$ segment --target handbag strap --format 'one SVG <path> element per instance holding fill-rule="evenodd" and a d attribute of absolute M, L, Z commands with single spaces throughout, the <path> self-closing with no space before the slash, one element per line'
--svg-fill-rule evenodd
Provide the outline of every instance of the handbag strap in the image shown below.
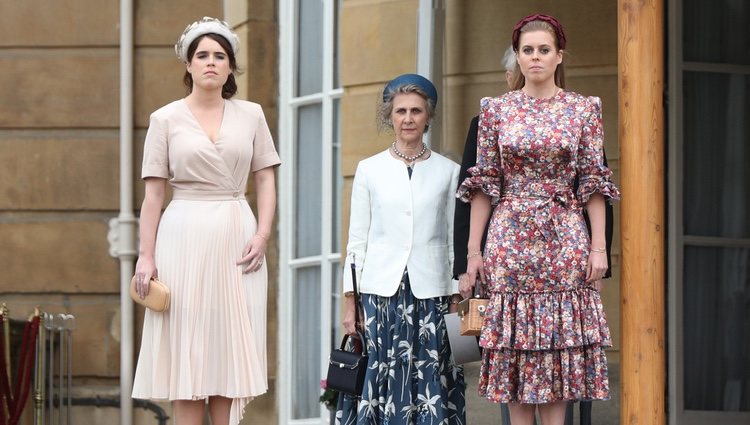
<path fill-rule="evenodd" d="M 352 276 L 352 282 L 354 302 L 355 314 L 355 328 L 362 345 L 362 353 L 367 353 L 366 341 L 363 333 L 357 328 L 361 322 L 360 319 L 360 310 L 362 307 L 361 302 L 360 293 L 357 287 L 357 275 L 356 270 L 355 257 L 352 253 L 352 260 L 350 264 Z M 346 341 L 348 334 L 342 342 L 342 348 Z"/>
<path fill-rule="evenodd" d="M 354 301 L 355 305 L 355 325 L 360 323 L 359 310 L 361 304 L 360 295 L 357 286 L 356 266 L 354 261 L 352 261 L 351 264 L 352 281 Z"/>
<path fill-rule="evenodd" d="M 480 279 L 477 278 L 477 279 L 473 288 L 473 298 L 486 298 L 484 288 L 482 283 Z"/>

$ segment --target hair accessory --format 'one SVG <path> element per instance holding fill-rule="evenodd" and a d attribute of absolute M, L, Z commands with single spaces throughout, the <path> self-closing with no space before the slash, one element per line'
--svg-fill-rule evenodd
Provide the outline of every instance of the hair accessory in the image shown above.
<path fill-rule="evenodd" d="M 558 46 L 561 50 L 565 48 L 566 42 L 566 38 L 562 26 L 558 20 L 552 16 L 543 14 L 534 14 L 523 18 L 514 27 L 512 37 L 512 45 L 514 50 L 518 52 L 520 35 L 522 28 L 527 24 L 533 21 L 542 21 L 547 23 L 552 26 L 556 35 Z"/>
<path fill-rule="evenodd" d="M 203 17 L 203 18 L 188 25 L 175 45 L 175 52 L 178 58 L 183 62 L 188 63 L 187 54 L 190 44 L 198 37 L 211 33 L 219 35 L 225 38 L 230 44 L 235 55 L 238 53 L 239 45 L 239 39 L 236 33 L 233 32 L 227 23 L 218 19 L 209 17 Z"/>
<path fill-rule="evenodd" d="M 434 106 L 436 106 L 438 101 L 438 96 L 436 88 L 430 80 L 418 74 L 403 74 L 391 80 L 385 87 L 383 93 L 383 101 L 387 102 L 389 96 L 399 88 L 399 87 L 414 84 L 427 94 L 429 98 L 433 101 Z"/>

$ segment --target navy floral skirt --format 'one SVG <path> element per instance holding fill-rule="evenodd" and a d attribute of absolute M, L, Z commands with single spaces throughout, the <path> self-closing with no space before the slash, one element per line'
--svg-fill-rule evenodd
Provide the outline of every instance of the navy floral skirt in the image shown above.
<path fill-rule="evenodd" d="M 391 297 L 363 294 L 362 299 L 365 321 L 365 337 L 367 341 L 369 359 L 361 401 L 348 395 L 340 395 L 335 421 L 336 425 L 403 425 L 430 424 L 465 425 L 465 386 L 462 367 L 453 364 L 444 318 L 448 311 L 449 297 L 440 297 L 421 300 L 415 298 L 410 288 L 408 274 L 404 273 L 399 291 Z"/>

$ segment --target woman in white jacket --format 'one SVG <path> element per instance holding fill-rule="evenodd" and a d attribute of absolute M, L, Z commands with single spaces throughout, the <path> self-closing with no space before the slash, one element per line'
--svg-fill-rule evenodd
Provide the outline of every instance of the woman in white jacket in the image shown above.
<path fill-rule="evenodd" d="M 353 182 L 347 261 L 355 263 L 364 313 L 364 331 L 368 349 L 369 360 L 361 402 L 357 403 L 347 396 L 340 399 L 337 424 L 465 424 L 464 382 L 462 369 L 453 364 L 443 316 L 454 309 L 460 297 L 451 279 L 453 259 L 452 237 L 453 231 L 454 198 L 459 170 L 458 164 L 428 149 L 422 139 L 434 115 L 438 92 L 430 81 L 416 74 L 405 74 L 386 84 L 378 120 L 395 132 L 395 140 L 388 149 L 360 162 Z M 344 273 L 345 311 L 343 324 L 348 334 L 355 334 L 354 303 L 350 273 Z"/>

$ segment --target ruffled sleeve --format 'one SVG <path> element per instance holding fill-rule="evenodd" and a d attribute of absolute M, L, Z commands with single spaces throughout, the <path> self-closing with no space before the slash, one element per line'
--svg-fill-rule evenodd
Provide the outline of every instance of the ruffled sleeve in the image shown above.
<path fill-rule="evenodd" d="M 582 134 L 578 149 L 577 160 L 577 174 L 579 178 L 579 185 L 576 195 L 581 204 L 586 204 L 593 193 L 599 193 L 609 200 L 620 200 L 620 191 L 611 180 L 612 172 L 604 165 L 603 156 L 603 129 L 601 107 L 601 100 L 597 97 L 588 97 L 584 113 Z"/>
<path fill-rule="evenodd" d="M 499 148 L 499 128 L 498 121 L 499 103 L 497 98 L 486 97 L 481 100 L 477 140 L 477 156 L 476 165 L 467 170 L 469 175 L 459 186 L 456 196 L 464 202 L 471 202 L 475 191 L 480 190 L 491 198 L 493 204 L 498 204 L 501 194 L 502 171 L 501 152 Z"/>

